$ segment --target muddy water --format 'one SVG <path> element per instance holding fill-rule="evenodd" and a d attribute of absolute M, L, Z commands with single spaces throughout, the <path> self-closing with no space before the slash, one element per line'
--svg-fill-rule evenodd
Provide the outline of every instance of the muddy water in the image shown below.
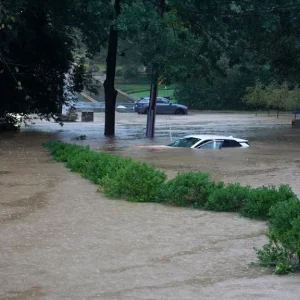
<path fill-rule="evenodd" d="M 139 204 L 107 199 L 96 192 L 96 187 L 52 160 L 49 155 L 41 146 L 42 142 L 54 137 L 74 142 L 73 138 L 82 134 L 87 135 L 87 140 L 75 142 L 79 144 L 89 144 L 94 150 L 104 150 L 151 162 L 168 171 L 170 175 L 183 170 L 209 170 L 214 178 L 229 181 L 238 181 L 254 185 L 290 183 L 298 193 L 299 171 L 299 132 L 288 128 L 289 116 L 279 119 L 246 115 L 242 118 L 235 115 L 194 115 L 181 117 L 158 118 L 157 139 L 150 141 L 143 139 L 144 117 L 131 115 L 118 115 L 118 139 L 106 139 L 102 136 L 103 128 L 103 118 L 100 114 L 93 124 L 67 124 L 61 129 L 55 124 L 40 122 L 31 127 L 29 131 L 11 136 L 5 135 L 0 138 L 0 299 L 193 299 L 300 299 L 299 275 L 283 277 L 273 276 L 268 270 L 250 266 L 249 262 L 256 261 L 253 247 L 259 247 L 266 242 L 264 234 L 266 227 L 264 223 L 241 218 L 233 214 L 219 214 L 151 204 Z M 230 134 L 248 138 L 253 146 L 249 149 L 240 149 L 205 152 L 188 149 L 151 150 L 135 146 L 165 144 L 170 140 L 170 124 L 172 138 L 192 132 Z"/>
<path fill-rule="evenodd" d="M 239 182 L 243 184 L 252 186 L 290 184 L 295 192 L 300 196 L 300 130 L 291 128 L 292 115 L 283 115 L 278 119 L 274 116 L 255 116 L 251 114 L 193 114 L 186 116 L 157 116 L 156 139 L 145 139 L 145 124 L 146 116 L 131 114 L 117 114 L 117 137 L 113 139 L 103 137 L 103 114 L 96 114 L 96 123 L 84 124 L 67 124 L 57 132 L 57 138 L 82 145 L 88 145 L 96 151 L 104 151 L 131 157 L 152 163 L 166 171 L 171 178 L 179 172 L 188 171 L 202 171 L 209 172 L 215 180 L 222 180 L 226 182 Z M 247 149 L 224 149 L 220 151 L 185 149 L 142 148 L 138 146 L 166 145 L 175 139 L 191 133 L 196 134 L 207 134 L 230 135 L 250 140 L 251 147 Z M 55 126 L 43 123 L 34 128 L 53 132 Z M 74 137 L 85 134 L 87 139 L 83 141 L 73 141 Z"/>

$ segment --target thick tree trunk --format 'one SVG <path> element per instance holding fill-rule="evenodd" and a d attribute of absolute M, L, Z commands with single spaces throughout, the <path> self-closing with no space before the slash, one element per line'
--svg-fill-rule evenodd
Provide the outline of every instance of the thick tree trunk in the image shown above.
<path fill-rule="evenodd" d="M 106 74 L 106 79 L 104 83 L 105 99 L 105 123 L 104 136 L 115 136 L 115 111 L 117 92 L 114 85 L 115 84 L 116 64 L 117 57 L 118 39 L 118 32 L 112 24 L 110 29 L 108 46 L 108 50 L 106 62 L 107 63 Z M 115 9 L 116 19 L 120 14 L 120 4 L 121 0 L 115 0 L 115 6 L 114 4 Z"/>
<path fill-rule="evenodd" d="M 155 129 L 155 125 L 156 107 L 158 88 L 158 74 L 157 70 L 153 70 L 155 75 L 153 79 L 153 83 L 151 85 L 150 100 L 148 113 L 147 118 L 146 137 L 148 138 L 152 138 L 154 137 Z M 159 13 L 162 18 L 165 10 L 165 0 L 157 0 L 157 8 Z"/>
<path fill-rule="evenodd" d="M 154 137 L 155 129 L 155 120 L 156 112 L 157 92 L 158 90 L 157 77 L 156 80 L 151 86 L 150 100 L 148 113 L 147 118 L 146 137 L 148 138 L 152 138 Z"/>

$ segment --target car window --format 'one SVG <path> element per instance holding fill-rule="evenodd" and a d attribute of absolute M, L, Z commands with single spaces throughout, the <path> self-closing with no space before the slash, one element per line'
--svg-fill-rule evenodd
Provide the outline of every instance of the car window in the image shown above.
<path fill-rule="evenodd" d="M 227 148 L 231 147 L 231 140 L 224 140 L 224 142 L 222 146 L 223 148 Z"/>
<path fill-rule="evenodd" d="M 191 137 L 189 138 L 184 138 L 174 141 L 173 143 L 169 144 L 169 146 L 174 147 L 185 147 L 189 148 L 193 146 L 196 143 L 200 141 L 200 139 Z"/>
<path fill-rule="evenodd" d="M 139 103 L 149 103 L 149 100 L 147 99 L 142 99 L 137 102 Z"/>
<path fill-rule="evenodd" d="M 213 140 L 215 141 L 211 141 L 204 144 L 199 147 L 201 149 L 220 149 L 222 147 L 223 141 L 221 140 L 217 140 L 219 141 Z"/>
<path fill-rule="evenodd" d="M 202 145 L 206 143 L 212 141 L 209 139 L 205 139 L 203 140 L 198 144 L 196 148 L 200 148 L 201 146 Z"/>
<path fill-rule="evenodd" d="M 165 99 L 161 99 L 161 102 L 165 104 L 169 104 L 171 102 L 169 100 Z"/>
<path fill-rule="evenodd" d="M 234 140 L 224 140 L 224 142 L 222 146 L 222 148 L 237 147 L 241 147 L 241 144 L 238 142 Z"/>
<path fill-rule="evenodd" d="M 241 144 L 238 142 L 234 140 L 231 140 L 231 147 L 241 147 Z"/>
<path fill-rule="evenodd" d="M 170 103 L 170 101 L 164 98 L 157 98 L 157 103 L 168 104 Z"/>

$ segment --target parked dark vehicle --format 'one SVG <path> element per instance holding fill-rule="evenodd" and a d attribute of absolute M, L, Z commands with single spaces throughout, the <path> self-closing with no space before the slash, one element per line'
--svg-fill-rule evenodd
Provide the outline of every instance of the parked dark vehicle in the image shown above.
<path fill-rule="evenodd" d="M 157 97 L 156 112 L 158 114 L 179 114 L 183 115 L 188 113 L 188 109 L 185 105 L 177 104 L 172 103 L 169 99 L 162 97 Z M 138 113 L 139 114 L 147 114 L 149 109 L 149 105 L 150 99 L 149 97 L 143 97 L 141 98 L 135 102 L 134 111 Z"/>

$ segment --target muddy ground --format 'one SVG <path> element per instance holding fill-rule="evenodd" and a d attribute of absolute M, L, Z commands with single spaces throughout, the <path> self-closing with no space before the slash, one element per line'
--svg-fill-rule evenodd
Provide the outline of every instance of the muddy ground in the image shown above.
<path fill-rule="evenodd" d="M 253 185 L 289 183 L 299 196 L 300 130 L 290 129 L 291 116 L 276 117 L 228 114 L 194 114 L 187 116 L 158 116 L 157 137 L 150 141 L 143 138 L 145 116 L 117 114 L 117 139 L 107 139 L 103 137 L 103 115 L 98 113 L 94 123 L 65 124 L 61 129 L 56 123 L 38 122 L 19 134 L 3 134 L 0 138 L 0 299 L 161 299 L 300 299 L 299 274 L 281 277 L 272 275 L 270 270 L 249 265 L 256 260 L 253 247 L 260 247 L 267 241 L 264 235 L 266 223 L 241 218 L 235 214 L 215 213 L 151 204 L 140 204 L 108 199 L 96 192 L 97 187 L 68 170 L 61 164 L 55 163 L 41 145 L 43 141 L 54 138 L 90 145 L 92 149 L 103 150 L 148 161 L 167 171 L 170 177 L 179 171 L 196 170 L 209 171 L 214 179 Z M 170 140 L 189 133 L 227 134 L 250 139 L 251 148 L 215 151 L 200 151 L 188 149 L 174 149 L 156 150 L 136 147 L 142 145 L 167 144 Z M 77 141 L 73 138 L 84 133 L 88 138 L 83 141 Z"/>

